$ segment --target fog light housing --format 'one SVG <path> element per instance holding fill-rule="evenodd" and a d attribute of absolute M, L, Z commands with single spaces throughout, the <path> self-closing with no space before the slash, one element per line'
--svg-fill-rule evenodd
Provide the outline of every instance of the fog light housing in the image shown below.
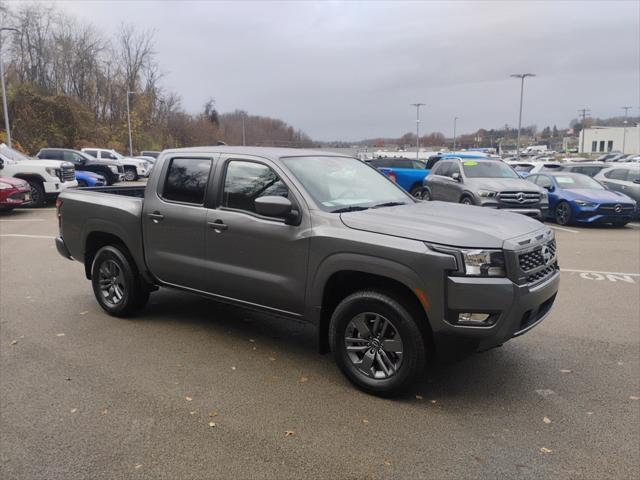
<path fill-rule="evenodd" d="M 485 325 L 489 323 L 491 315 L 487 313 L 480 313 L 464 312 L 458 314 L 458 323 L 470 324 Z"/>

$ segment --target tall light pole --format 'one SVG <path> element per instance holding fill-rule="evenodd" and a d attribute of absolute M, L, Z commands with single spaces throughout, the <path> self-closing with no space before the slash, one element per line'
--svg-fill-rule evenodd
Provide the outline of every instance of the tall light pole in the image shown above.
<path fill-rule="evenodd" d="M 456 148 L 456 137 L 457 119 L 458 121 L 459 117 L 454 117 L 454 121 L 453 136 L 453 149 L 455 152 Z"/>
<path fill-rule="evenodd" d="M 521 127 L 522 117 L 523 99 L 524 81 L 526 77 L 533 77 L 537 75 L 530 73 L 524 73 L 522 74 L 512 74 L 509 76 L 516 78 L 521 78 L 521 90 L 520 99 L 519 118 L 518 126 L 517 143 L 517 159 L 520 160 L 520 145 Z"/>
<path fill-rule="evenodd" d="M 243 112 L 241 117 L 242 119 L 242 145 L 245 146 L 246 146 L 246 139 L 245 122 L 245 118 L 246 114 L 247 113 Z"/>
<path fill-rule="evenodd" d="M 628 115 L 628 111 L 633 107 L 626 106 L 622 106 L 624 107 L 620 107 L 625 111 L 624 117 L 623 128 L 623 136 L 622 151 L 623 155 L 625 153 L 626 139 L 626 132 L 628 121 L 627 119 Z"/>
<path fill-rule="evenodd" d="M 136 94 L 134 93 L 136 92 L 128 91 L 127 92 L 126 98 L 127 114 L 128 128 L 129 146 L 129 156 L 131 157 L 133 156 L 132 145 L 132 132 L 131 128 L 130 111 L 130 99 L 129 101 L 130 95 Z"/>
<path fill-rule="evenodd" d="M 423 103 L 414 103 L 410 105 L 417 107 L 416 108 L 416 114 L 417 112 L 416 121 L 416 137 L 417 135 L 416 142 L 416 159 L 419 160 L 420 137 L 419 135 L 420 115 L 420 107 L 426 105 Z"/>
<path fill-rule="evenodd" d="M 4 69 L 3 62 L 1 57 L 2 43 L 1 37 L 3 31 L 13 31 L 18 33 L 22 33 L 18 29 L 9 27 L 2 27 L 0 30 L 0 77 L 1 81 L 3 106 L 5 129 L 6 127 L 7 144 L 10 149 L 12 146 L 11 135 L 11 131 L 9 121 L 9 116 L 8 111 L 6 90 L 5 81 Z"/>
<path fill-rule="evenodd" d="M 584 143 L 586 124 L 586 119 L 589 114 L 590 110 L 586 108 L 584 108 L 577 111 L 582 115 L 582 119 L 581 140 L 581 145 L 580 152 L 584 154 Z"/>

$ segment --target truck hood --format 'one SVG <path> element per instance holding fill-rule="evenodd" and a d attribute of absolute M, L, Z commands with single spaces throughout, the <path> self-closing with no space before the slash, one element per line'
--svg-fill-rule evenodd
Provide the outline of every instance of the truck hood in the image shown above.
<path fill-rule="evenodd" d="M 72 167 L 75 165 L 73 163 L 64 161 L 56 160 L 47 160 L 35 159 L 25 160 L 15 161 L 17 160 L 4 159 L 4 165 L 15 165 L 22 166 L 25 168 L 55 168 L 68 167 Z"/>
<path fill-rule="evenodd" d="M 519 178 L 466 178 L 464 183 L 474 189 L 484 189 L 498 192 L 511 191 L 536 192 L 542 192 L 543 190 L 532 182 Z"/>
<path fill-rule="evenodd" d="M 538 231 L 545 227 L 539 221 L 523 215 L 487 208 L 435 201 L 350 212 L 341 214 L 341 220 L 348 228 L 444 245 L 473 248 L 502 248 L 504 241 Z"/>

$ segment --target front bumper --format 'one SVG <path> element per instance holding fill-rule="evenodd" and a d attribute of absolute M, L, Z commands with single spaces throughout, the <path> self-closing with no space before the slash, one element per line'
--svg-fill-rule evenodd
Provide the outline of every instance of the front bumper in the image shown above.
<path fill-rule="evenodd" d="M 44 190 L 47 195 L 60 193 L 66 189 L 72 187 L 77 187 L 78 185 L 77 180 L 63 182 L 59 180 L 57 181 L 49 181 L 43 182 Z"/>
<path fill-rule="evenodd" d="M 438 333 L 477 340 L 477 350 L 485 350 L 502 344 L 511 338 L 523 334 L 544 320 L 551 310 L 558 291 L 561 271 L 557 271 L 540 284 L 519 285 L 506 278 L 448 277 L 446 288 L 447 309 L 445 313 L 445 319 Z M 457 315 L 462 312 L 489 313 L 494 323 L 487 326 L 465 325 L 456 324 Z"/>
<path fill-rule="evenodd" d="M 542 202 L 530 205 L 520 207 L 516 205 L 505 205 L 500 203 L 493 197 L 476 197 L 476 203 L 480 206 L 497 209 L 503 211 L 522 214 L 541 220 L 545 218 L 548 212 L 548 203 Z"/>

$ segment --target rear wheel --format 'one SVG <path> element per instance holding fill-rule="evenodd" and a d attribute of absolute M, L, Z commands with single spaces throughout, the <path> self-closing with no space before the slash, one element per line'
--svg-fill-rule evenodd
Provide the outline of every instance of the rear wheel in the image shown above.
<path fill-rule="evenodd" d="M 27 180 L 31 189 L 31 203 L 28 205 L 31 207 L 44 207 L 46 203 L 45 191 L 42 183 L 36 180 Z"/>
<path fill-rule="evenodd" d="M 140 278 L 134 263 L 126 253 L 116 246 L 105 246 L 98 251 L 93 262 L 91 279 L 95 297 L 102 308 L 111 315 L 122 317 L 134 315 L 146 305 L 150 291 Z"/>
<path fill-rule="evenodd" d="M 563 201 L 556 206 L 555 213 L 555 219 L 557 224 L 562 225 L 568 225 L 571 221 L 571 207 L 567 202 Z"/>
<path fill-rule="evenodd" d="M 136 181 L 138 178 L 138 176 L 135 168 L 131 167 L 125 167 L 125 170 L 124 177 L 126 181 Z"/>
<path fill-rule="evenodd" d="M 332 352 L 339 367 L 345 376 L 359 388 L 369 393 L 381 396 L 394 396 L 405 392 L 424 370 L 426 362 L 426 347 L 418 323 L 419 319 L 404 304 L 401 297 L 381 291 L 370 290 L 357 292 L 344 299 L 336 308 L 330 321 L 329 336 Z"/>

